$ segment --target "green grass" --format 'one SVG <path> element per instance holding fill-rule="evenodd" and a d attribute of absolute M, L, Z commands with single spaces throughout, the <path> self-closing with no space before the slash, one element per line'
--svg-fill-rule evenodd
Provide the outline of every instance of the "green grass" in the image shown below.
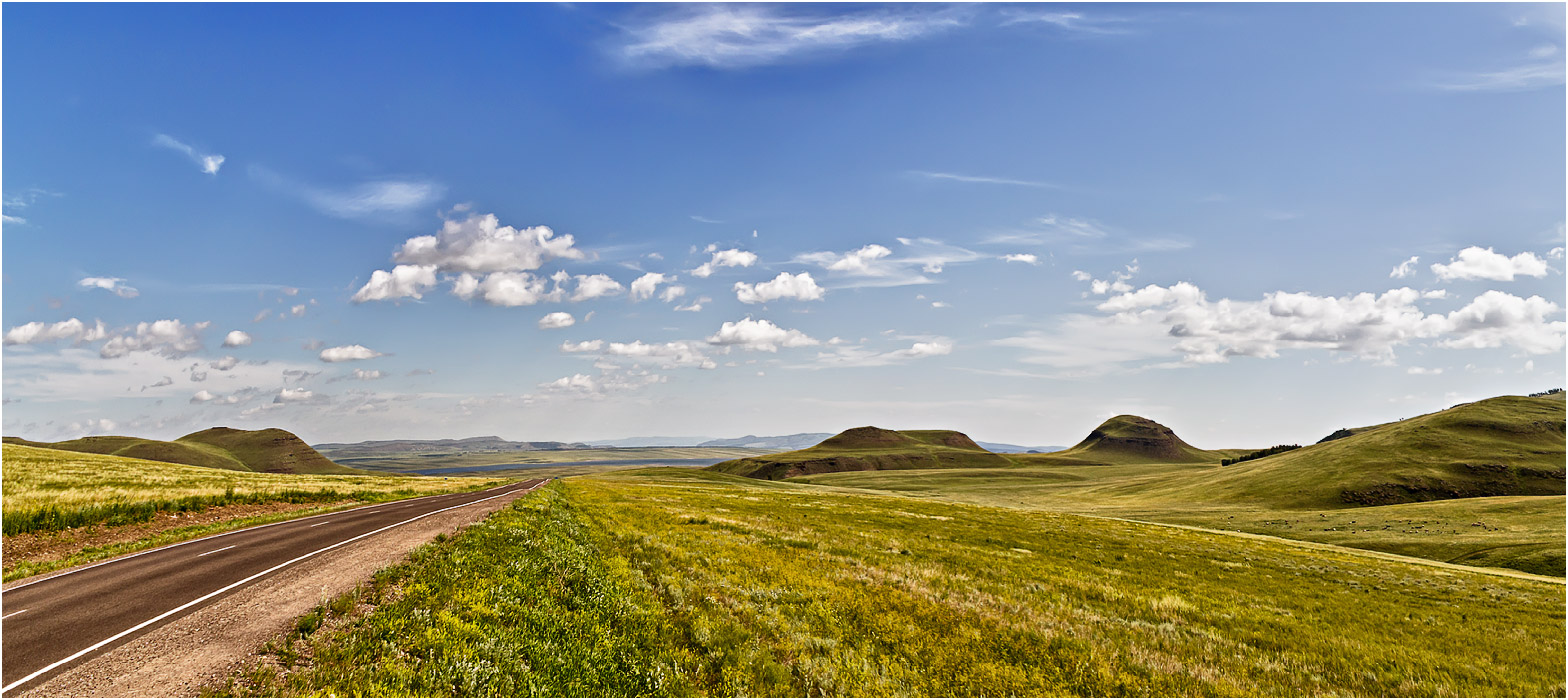
<path fill-rule="evenodd" d="M 293 434 L 278 428 L 252 431 L 226 428 L 212 428 L 169 441 L 164 441 L 122 436 L 93 436 L 53 443 L 34 442 L 14 437 L 3 438 L 5 444 L 95 454 L 109 455 L 195 466 L 253 472 L 315 474 L 360 474 L 359 470 L 335 464 L 318 453 Z"/>
<path fill-rule="evenodd" d="M 271 474 L 252 473 L 8 444 L 3 448 L 3 471 L 0 475 L 0 492 L 3 496 L 3 531 L 5 535 L 54 530 L 93 524 L 113 525 L 149 521 L 157 512 L 198 510 L 217 505 L 278 502 L 309 503 L 349 500 L 385 500 L 481 487 L 494 479 L 446 479 L 431 477 Z"/>
<path fill-rule="evenodd" d="M 1163 695 L 1563 696 L 1565 592 L 1561 584 L 1421 565 L 1287 543 L 1128 522 L 845 491 L 666 468 L 561 481 L 444 542 L 428 547 L 390 574 L 374 611 L 331 619 L 290 653 L 281 671 L 268 666 L 239 677 L 226 690 L 235 694 L 396 696 L 673 695 L 819 696 Z"/>

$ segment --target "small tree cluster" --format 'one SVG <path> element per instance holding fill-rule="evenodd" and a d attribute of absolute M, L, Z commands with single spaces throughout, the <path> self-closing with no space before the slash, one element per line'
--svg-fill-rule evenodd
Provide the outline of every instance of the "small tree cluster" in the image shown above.
<path fill-rule="evenodd" d="M 1530 397 L 1540 397 L 1553 395 L 1561 393 L 1565 390 L 1561 388 L 1556 388 L 1545 391 L 1529 394 Z"/>
<path fill-rule="evenodd" d="M 1222 459 L 1221 466 L 1227 466 L 1237 463 L 1257 459 L 1284 452 L 1299 449 L 1302 445 L 1292 444 L 1286 445 L 1277 445 L 1269 448 L 1248 453 L 1232 459 Z"/>

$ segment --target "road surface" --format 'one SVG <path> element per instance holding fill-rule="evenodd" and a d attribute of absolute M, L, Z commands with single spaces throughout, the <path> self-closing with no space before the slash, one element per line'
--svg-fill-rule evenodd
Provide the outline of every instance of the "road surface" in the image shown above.
<path fill-rule="evenodd" d="M 155 549 L 24 582 L 0 594 L 0 694 L 13 695 L 97 655 L 290 566 L 310 566 L 312 557 L 366 540 L 374 535 L 428 516 L 533 489 L 547 480 L 535 479 L 473 493 L 438 495 L 372 505 L 229 532 Z"/>

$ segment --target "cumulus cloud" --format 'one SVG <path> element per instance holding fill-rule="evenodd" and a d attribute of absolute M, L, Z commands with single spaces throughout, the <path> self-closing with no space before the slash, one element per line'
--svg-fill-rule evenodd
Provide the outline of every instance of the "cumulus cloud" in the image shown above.
<path fill-rule="evenodd" d="M 227 333 L 221 347 L 241 347 L 250 345 L 252 342 L 252 337 L 247 333 L 237 330 Z"/>
<path fill-rule="evenodd" d="M 381 370 L 373 370 L 355 369 L 351 375 L 355 380 L 365 381 L 378 380 L 386 377 L 388 375 Z"/>
<path fill-rule="evenodd" d="M 1495 252 L 1490 248 L 1472 246 L 1462 250 L 1449 264 L 1433 264 L 1430 269 L 1442 280 L 1476 280 L 1511 281 L 1517 276 L 1543 277 L 1548 272 L 1546 261 L 1530 252 L 1524 252 L 1511 257 Z"/>
<path fill-rule="evenodd" d="M 576 321 L 572 314 L 565 312 L 552 312 L 541 318 L 538 322 L 539 329 L 556 329 L 568 327 L 574 325 Z"/>
<path fill-rule="evenodd" d="M 1036 352 L 1022 361 L 1071 368 L 1176 355 L 1184 365 L 1222 363 L 1233 357 L 1273 358 L 1285 349 L 1323 349 L 1386 363 L 1394 361 L 1396 348 L 1418 341 L 1428 341 L 1439 347 L 1472 348 L 1510 347 L 1529 354 L 1558 353 L 1564 346 L 1565 325 L 1557 305 L 1539 297 L 1522 298 L 1499 291 L 1489 291 L 1452 313 L 1424 313 L 1417 305 L 1424 295 L 1410 288 L 1337 297 L 1283 292 L 1268 293 L 1260 301 L 1209 300 L 1200 288 L 1185 282 L 1165 287 L 1153 285 L 1111 297 L 1096 307 L 1109 317 L 1070 317 L 1056 333 L 1037 333 L 998 340 L 995 344 L 1025 348 Z"/>
<path fill-rule="evenodd" d="M 795 262 L 816 265 L 847 280 L 839 285 L 846 287 L 883 287 L 933 283 L 927 275 L 941 273 L 947 265 L 970 262 L 988 257 L 972 251 L 931 239 L 897 238 L 898 243 L 903 247 L 902 256 L 879 244 L 870 244 L 842 254 L 828 251 L 811 252 L 795 256 Z"/>
<path fill-rule="evenodd" d="M 471 299 L 477 296 L 492 305 L 509 307 L 534 305 L 543 302 L 561 301 L 563 294 L 558 285 L 552 291 L 546 278 L 536 276 L 527 272 L 497 272 L 485 276 L 482 280 L 464 272 L 453 284 L 453 294 L 465 300 Z"/>
<path fill-rule="evenodd" d="M 216 175 L 225 160 L 224 156 L 216 154 L 199 153 L 195 148 L 165 134 L 158 134 L 153 141 L 154 145 L 183 153 L 199 166 L 204 173 L 211 175 Z"/>
<path fill-rule="evenodd" d="M 712 301 L 711 297 L 701 296 L 687 305 L 676 305 L 673 310 L 676 311 L 698 312 L 703 309 L 703 305 Z"/>
<path fill-rule="evenodd" d="M 32 322 L 11 328 L 4 336 L 3 341 L 4 345 L 19 345 L 49 343 L 67 340 L 76 343 L 93 342 L 108 337 L 108 332 L 101 320 L 89 325 L 74 317 L 67 320 L 50 324 L 39 322 Z"/>
<path fill-rule="evenodd" d="M 1073 271 L 1072 275 L 1075 280 L 1090 282 L 1090 293 L 1097 295 L 1104 295 L 1110 293 L 1124 293 L 1132 291 L 1132 287 L 1128 283 L 1138 272 L 1140 268 L 1137 260 L 1133 260 L 1120 271 L 1114 271 L 1105 279 L 1098 279 L 1083 271 L 1077 270 Z"/>
<path fill-rule="evenodd" d="M 870 244 L 857 250 L 846 253 L 841 257 L 826 264 L 828 270 L 865 273 L 869 271 L 872 261 L 890 256 L 892 252 L 889 248 L 876 244 Z"/>
<path fill-rule="evenodd" d="M 366 360 L 384 356 L 384 353 L 378 352 L 361 345 L 342 346 L 327 348 L 321 351 L 318 356 L 321 361 L 332 363 L 350 361 Z"/>
<path fill-rule="evenodd" d="M 109 339 L 100 349 L 100 356 L 104 358 L 122 357 L 132 352 L 143 351 L 153 352 L 164 357 L 177 358 L 199 351 L 203 347 L 200 335 L 211 323 L 203 322 L 187 325 L 178 319 L 139 323 L 127 332 Z"/>
<path fill-rule="evenodd" d="M 604 349 L 605 355 L 618 357 L 643 358 L 659 362 L 662 368 L 669 369 L 680 367 L 696 367 L 702 369 L 714 369 L 717 365 L 703 353 L 700 346 L 686 341 L 676 341 L 661 343 L 647 343 L 640 341 L 633 341 L 629 343 L 617 342 L 608 343 Z"/>
<path fill-rule="evenodd" d="M 597 340 L 584 341 L 575 343 L 569 341 L 565 342 L 561 345 L 562 352 L 574 353 L 597 352 L 602 349 L 605 341 Z"/>
<path fill-rule="evenodd" d="M 209 367 L 219 371 L 229 371 L 239 364 L 239 360 L 235 357 L 231 356 L 226 356 L 221 359 L 209 362 Z"/>
<path fill-rule="evenodd" d="M 417 299 L 421 298 L 422 294 L 437 284 L 435 265 L 397 265 L 391 271 L 375 270 L 370 279 L 350 300 L 356 304 L 370 301 L 389 300 L 410 297 Z"/>
<path fill-rule="evenodd" d="M 1038 256 L 1034 254 L 1007 254 L 1003 256 L 1003 260 L 1007 262 L 1020 262 L 1032 265 L 1036 265 L 1039 263 Z"/>
<path fill-rule="evenodd" d="M 711 260 L 690 271 L 693 276 L 703 278 L 711 276 L 715 269 L 722 267 L 748 267 L 756 263 L 758 256 L 754 253 L 737 249 L 729 249 L 727 250 L 709 250 L 712 254 Z"/>
<path fill-rule="evenodd" d="M 710 344 L 756 351 L 777 352 L 780 347 L 791 348 L 818 345 L 818 341 L 795 329 L 784 329 L 764 319 L 754 320 L 749 316 L 742 320 L 723 323 L 719 331 L 705 340 Z"/>
<path fill-rule="evenodd" d="M 291 307 L 290 313 L 295 317 L 302 317 L 306 311 L 306 306 L 302 304 Z"/>
<path fill-rule="evenodd" d="M 616 48 L 621 59 L 641 67 L 698 66 L 720 69 L 740 69 L 780 62 L 794 57 L 843 51 L 865 44 L 911 40 L 962 25 L 962 20 L 954 12 L 887 8 L 861 12 L 824 14 L 764 5 L 713 5 L 690 5 L 655 17 L 652 21 L 623 26 L 624 39 Z"/>
<path fill-rule="evenodd" d="M 460 221 L 448 219 L 437 234 L 415 237 L 406 241 L 394 255 L 394 261 L 403 264 L 435 266 L 441 272 L 479 274 L 506 271 L 529 271 L 538 269 L 545 262 L 552 259 L 583 259 L 584 253 L 575 247 L 574 237 L 566 234 L 557 236 L 548 226 L 537 226 L 520 229 L 502 225 L 494 214 L 470 216 Z"/>
<path fill-rule="evenodd" d="M 305 402 L 310 401 L 315 398 L 314 392 L 301 388 L 285 388 L 280 390 L 273 400 L 273 403 L 282 403 Z"/>
<path fill-rule="evenodd" d="M 577 373 L 550 382 L 540 383 L 539 388 L 548 394 L 561 394 L 584 398 L 603 398 L 611 393 L 630 392 L 665 381 L 664 376 L 651 373 L 645 370 L 627 370 L 620 368 L 611 368 L 603 371 L 598 377 Z"/>
<path fill-rule="evenodd" d="M 746 304 L 763 303 L 777 299 L 788 298 L 803 300 L 821 300 L 824 295 L 824 290 L 813 279 L 809 273 L 802 272 L 797 274 L 781 273 L 771 281 L 759 283 L 755 285 L 737 282 L 734 287 L 738 300 Z"/>
<path fill-rule="evenodd" d="M 679 285 L 669 285 L 660 296 L 660 299 L 665 302 L 670 303 L 685 295 L 687 291 L 686 287 Z"/>
<path fill-rule="evenodd" d="M 134 298 L 140 295 L 138 290 L 125 284 L 125 280 L 121 278 L 97 277 L 86 277 L 77 282 L 80 287 L 91 289 L 95 288 L 106 290 L 122 298 Z"/>
<path fill-rule="evenodd" d="M 1401 279 L 1411 276 L 1415 273 L 1415 267 L 1419 260 L 1419 256 L 1412 256 L 1392 269 L 1389 276 L 1390 278 Z"/>
<path fill-rule="evenodd" d="M 630 284 L 630 299 L 634 302 L 645 300 L 652 297 L 655 293 L 658 285 L 674 281 L 674 277 L 665 275 L 661 273 L 653 273 L 649 272 L 639 277 Z"/>
<path fill-rule="evenodd" d="M 623 285 L 604 274 L 585 275 L 576 275 L 577 285 L 569 301 L 577 302 L 616 294 L 625 289 Z"/>

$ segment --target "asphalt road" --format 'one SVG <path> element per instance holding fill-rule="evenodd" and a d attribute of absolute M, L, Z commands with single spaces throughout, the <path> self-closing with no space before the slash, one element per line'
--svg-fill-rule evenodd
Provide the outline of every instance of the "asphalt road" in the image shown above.
<path fill-rule="evenodd" d="M 438 495 L 378 504 L 234 531 L 134 554 L 26 582 L 0 594 L 0 694 L 22 690 L 269 575 L 293 565 L 309 566 L 314 555 L 352 545 L 377 533 L 441 512 L 527 490 L 547 480 L 535 479 L 474 493 Z"/>

